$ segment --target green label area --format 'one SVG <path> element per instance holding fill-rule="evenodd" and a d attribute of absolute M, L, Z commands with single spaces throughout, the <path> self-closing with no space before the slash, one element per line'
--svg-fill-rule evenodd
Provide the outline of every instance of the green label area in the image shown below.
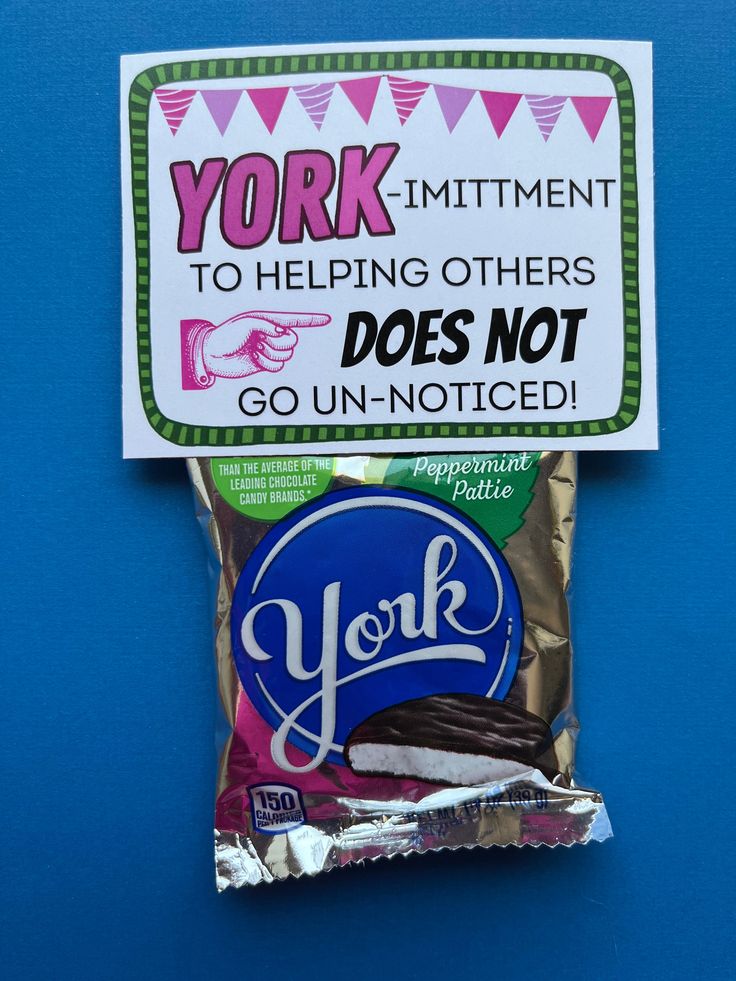
<path fill-rule="evenodd" d="M 217 458 L 211 460 L 211 471 L 216 486 L 221 495 L 234 509 L 254 519 L 270 522 L 279 520 L 296 507 L 312 500 L 325 492 L 333 476 L 334 462 L 333 457 L 303 456 L 299 457 L 273 457 Z"/>
<path fill-rule="evenodd" d="M 411 456 L 397 456 L 390 460 L 383 481 L 385 485 L 413 490 L 434 496 L 464 512 L 481 527 L 500 548 L 504 548 L 508 540 L 523 525 L 525 512 L 532 500 L 534 484 L 538 476 L 540 453 L 510 452 L 506 453 Z"/>

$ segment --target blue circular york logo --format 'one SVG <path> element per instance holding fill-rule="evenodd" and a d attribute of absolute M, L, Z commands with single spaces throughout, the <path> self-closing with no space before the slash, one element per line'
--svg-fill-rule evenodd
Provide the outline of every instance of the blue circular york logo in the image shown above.
<path fill-rule="evenodd" d="M 232 639 L 236 667 L 247 695 L 274 732 L 271 749 L 274 762 L 288 773 L 312 770 L 325 760 L 343 765 L 343 744 L 352 729 L 375 712 L 406 700 L 453 691 L 504 699 L 516 672 L 523 638 L 523 623 L 519 593 L 508 564 L 485 534 L 461 513 L 436 499 L 401 490 L 374 487 L 328 493 L 316 502 L 294 512 L 269 531 L 250 556 L 237 582 L 232 605 Z M 306 752 L 311 759 L 297 766 L 289 757 L 289 744 Z"/>

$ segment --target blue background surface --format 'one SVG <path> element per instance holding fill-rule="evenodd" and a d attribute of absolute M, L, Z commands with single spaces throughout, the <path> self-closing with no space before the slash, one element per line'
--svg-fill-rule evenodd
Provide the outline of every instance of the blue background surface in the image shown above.
<path fill-rule="evenodd" d="M 290 979 L 475 976 L 586 978 L 732 978 L 733 956 L 724 939 L 733 922 L 734 603 L 733 322 L 734 19 L 732 3 L 622 0 L 606 5 L 533 0 L 524 3 L 426 2 L 422 5 L 374 0 L 362 9 L 333 0 L 227 4 L 211 2 L 6 2 L 0 14 L 3 196 L 3 530 L 2 834 L 3 974 L 12 979 L 214 978 L 219 976 Z M 264 43 L 424 37 L 640 37 L 655 40 L 656 210 L 662 449 L 658 454 L 586 454 L 582 459 L 576 575 L 577 702 L 583 725 L 579 759 L 581 774 L 605 792 L 616 834 L 612 842 L 571 850 L 479 851 L 412 858 L 257 890 L 215 895 L 211 859 L 214 693 L 204 555 L 181 462 L 123 463 L 119 456 L 119 331 L 120 309 L 118 57 L 121 52 Z"/>

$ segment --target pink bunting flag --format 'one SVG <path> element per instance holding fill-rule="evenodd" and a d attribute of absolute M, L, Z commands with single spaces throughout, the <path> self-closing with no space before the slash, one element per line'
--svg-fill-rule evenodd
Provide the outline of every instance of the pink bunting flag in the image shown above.
<path fill-rule="evenodd" d="M 249 89 L 246 90 L 255 108 L 268 131 L 272 134 L 280 116 L 285 101 L 289 91 L 289 87 L 275 87 L 271 88 Z"/>
<path fill-rule="evenodd" d="M 242 90 L 220 90 L 201 90 L 202 97 L 218 129 L 223 136 L 232 118 L 241 96 Z"/>
<path fill-rule="evenodd" d="M 521 98 L 521 94 L 504 92 L 486 91 L 480 91 L 481 99 L 497 136 L 501 137 Z"/>
<path fill-rule="evenodd" d="M 591 96 L 571 97 L 571 101 L 592 142 L 596 140 L 613 97 Z"/>
<path fill-rule="evenodd" d="M 317 130 L 321 130 L 330 103 L 335 83 L 316 83 L 311 85 L 295 86 L 294 91 Z"/>
<path fill-rule="evenodd" d="M 395 107 L 402 127 L 411 115 L 428 89 L 430 84 L 389 75 L 388 80 Z"/>
<path fill-rule="evenodd" d="M 565 105 L 567 97 L 555 96 L 527 95 L 525 97 L 545 143 L 548 140 Z"/>
<path fill-rule="evenodd" d="M 474 89 L 435 84 L 434 90 L 449 132 L 452 132 L 462 116 L 475 93 Z"/>
<path fill-rule="evenodd" d="M 171 133 L 175 136 L 196 94 L 196 90 L 155 89 L 155 93 L 165 118 L 169 126 Z"/>
<path fill-rule="evenodd" d="M 381 79 L 381 75 L 339 82 L 341 88 L 353 106 L 366 124 L 368 124 L 372 113 Z"/>

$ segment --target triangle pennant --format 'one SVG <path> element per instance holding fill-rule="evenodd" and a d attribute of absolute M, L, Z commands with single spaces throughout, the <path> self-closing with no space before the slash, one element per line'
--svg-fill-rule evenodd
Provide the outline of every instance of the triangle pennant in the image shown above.
<path fill-rule="evenodd" d="M 311 85 L 294 86 L 294 91 L 317 130 L 321 129 L 334 91 L 335 83 L 316 83 Z"/>
<path fill-rule="evenodd" d="M 171 133 L 175 136 L 196 94 L 196 90 L 155 89 L 155 93 L 164 116 L 169 126 Z"/>
<path fill-rule="evenodd" d="M 549 138 L 568 97 L 558 96 L 525 95 L 525 97 L 545 143 Z"/>
<path fill-rule="evenodd" d="M 255 109 L 271 135 L 280 116 L 285 101 L 289 91 L 289 87 L 276 87 L 272 88 L 246 89 Z"/>
<path fill-rule="evenodd" d="M 368 124 L 372 113 L 381 79 L 380 75 L 365 78 L 345 81 L 338 83 L 353 106 L 366 124 Z"/>
<path fill-rule="evenodd" d="M 497 137 L 501 137 L 521 98 L 521 94 L 489 91 L 481 91 L 480 96 Z"/>
<path fill-rule="evenodd" d="M 242 94 L 242 90 L 201 90 L 202 97 L 218 129 L 223 137 L 231 120 Z"/>
<path fill-rule="evenodd" d="M 434 84 L 434 90 L 449 132 L 452 132 L 462 116 L 471 100 L 475 94 L 475 90 L 453 86 Z"/>
<path fill-rule="evenodd" d="M 613 97 L 593 96 L 586 96 L 582 97 L 571 97 L 571 101 L 592 142 L 596 139 L 608 110 Z"/>
<path fill-rule="evenodd" d="M 420 82 L 389 75 L 388 80 L 395 107 L 402 127 L 411 115 L 429 87 L 429 83 Z"/>

